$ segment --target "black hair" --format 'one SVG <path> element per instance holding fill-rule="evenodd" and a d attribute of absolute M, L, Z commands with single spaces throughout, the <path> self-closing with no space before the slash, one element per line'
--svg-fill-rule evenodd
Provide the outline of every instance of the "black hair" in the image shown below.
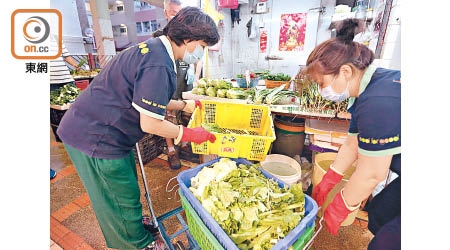
<path fill-rule="evenodd" d="M 163 28 L 163 34 L 167 36 L 174 42 L 179 46 L 184 43 L 184 40 L 193 41 L 203 41 L 209 46 L 215 45 L 219 40 L 219 35 L 216 24 L 210 16 L 206 14 L 198 8 L 194 7 L 185 7 L 179 11 L 177 15 L 171 19 L 167 25 Z"/>
<path fill-rule="evenodd" d="M 349 42 L 353 41 L 354 38 L 356 34 L 360 33 L 362 30 L 362 26 L 363 24 L 361 20 L 353 18 L 354 19 L 346 19 L 336 23 L 336 39 L 349 43 Z"/>

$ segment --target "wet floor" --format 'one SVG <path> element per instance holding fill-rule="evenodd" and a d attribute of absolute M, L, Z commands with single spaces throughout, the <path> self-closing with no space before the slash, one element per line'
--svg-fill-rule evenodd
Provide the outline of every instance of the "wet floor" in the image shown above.
<path fill-rule="evenodd" d="M 50 144 L 51 150 L 51 167 L 57 172 L 57 176 L 50 183 L 50 194 L 51 202 L 50 211 L 51 239 L 64 249 L 72 249 L 76 250 L 87 249 L 103 250 L 107 248 L 102 234 L 86 192 L 62 144 L 57 142 L 51 132 Z M 167 162 L 167 156 L 161 155 L 160 157 L 146 164 L 145 169 L 154 211 L 157 216 L 181 206 L 179 196 L 174 194 L 176 189 L 171 192 L 166 192 L 166 185 L 171 178 L 176 176 L 180 172 L 197 164 L 184 161 L 182 161 L 183 167 L 179 170 L 171 170 Z M 367 223 L 357 220 L 353 225 L 341 228 L 338 236 L 334 236 L 324 230 L 319 234 L 313 245 L 313 249 L 336 250 L 340 249 L 359 250 L 366 249 L 369 242 L 373 236 L 367 229 Z M 180 224 L 174 216 L 164 223 L 168 233 L 172 234 L 181 229 Z M 141 191 L 141 202 L 143 206 L 143 214 L 150 214 L 145 197 L 144 188 L 140 172 L 138 178 Z M 187 238 L 183 234 L 174 239 L 180 241 L 187 245 Z M 176 179 L 169 184 L 169 189 L 176 184 Z"/>

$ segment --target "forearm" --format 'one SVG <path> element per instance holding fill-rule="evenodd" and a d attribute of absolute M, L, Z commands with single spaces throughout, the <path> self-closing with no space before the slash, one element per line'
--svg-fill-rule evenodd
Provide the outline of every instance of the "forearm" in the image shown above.
<path fill-rule="evenodd" d="M 69 56 L 64 58 L 66 62 L 67 62 L 75 68 L 77 68 L 78 65 L 77 64 L 75 61 L 72 57 Z"/>
<path fill-rule="evenodd" d="M 183 110 L 186 104 L 185 102 L 176 100 L 172 100 L 168 103 L 167 108 L 169 110 Z"/>
<path fill-rule="evenodd" d="M 353 206 L 357 205 L 367 198 L 373 191 L 378 184 L 386 178 L 389 168 L 392 156 L 375 157 L 362 156 L 360 153 L 358 156 L 358 165 L 355 172 L 354 172 L 346 186 L 344 188 L 343 194 L 348 205 Z"/>
<path fill-rule="evenodd" d="M 357 159 L 358 155 L 357 136 L 347 136 L 346 140 L 339 150 L 339 151 L 333 164 L 333 168 L 339 172 L 343 174 L 347 171 L 347 170 L 354 162 Z"/>
<path fill-rule="evenodd" d="M 180 128 L 176 125 L 170 122 L 165 120 L 161 120 L 147 116 L 143 114 L 140 115 L 141 119 L 141 129 L 145 132 L 150 134 L 154 134 L 162 137 L 169 138 L 175 138 L 178 136 Z"/>

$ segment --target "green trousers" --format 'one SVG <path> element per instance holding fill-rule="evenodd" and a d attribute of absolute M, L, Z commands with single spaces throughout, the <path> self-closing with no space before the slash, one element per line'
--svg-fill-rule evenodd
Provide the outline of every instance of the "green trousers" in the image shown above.
<path fill-rule="evenodd" d="M 114 160 L 99 159 L 91 157 L 65 144 L 64 145 L 84 186 L 87 191 L 97 219 L 108 247 L 116 249 L 141 249 L 146 247 L 153 241 L 153 237 L 149 232 L 145 230 L 142 224 L 142 205 L 140 202 L 140 192 L 137 180 L 137 171 L 133 151 L 125 158 Z"/>

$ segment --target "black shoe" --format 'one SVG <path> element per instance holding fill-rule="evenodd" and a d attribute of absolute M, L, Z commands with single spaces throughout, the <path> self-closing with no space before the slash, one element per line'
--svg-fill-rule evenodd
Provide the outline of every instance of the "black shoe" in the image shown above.
<path fill-rule="evenodd" d="M 171 169 L 176 170 L 181 168 L 181 164 L 179 156 L 177 151 L 176 150 L 174 151 L 168 152 L 168 160 Z"/>
<path fill-rule="evenodd" d="M 155 238 L 159 236 L 159 229 L 152 224 L 150 217 L 146 216 L 143 216 L 142 223 L 144 227 L 144 229 L 151 233 L 154 239 Z"/>

